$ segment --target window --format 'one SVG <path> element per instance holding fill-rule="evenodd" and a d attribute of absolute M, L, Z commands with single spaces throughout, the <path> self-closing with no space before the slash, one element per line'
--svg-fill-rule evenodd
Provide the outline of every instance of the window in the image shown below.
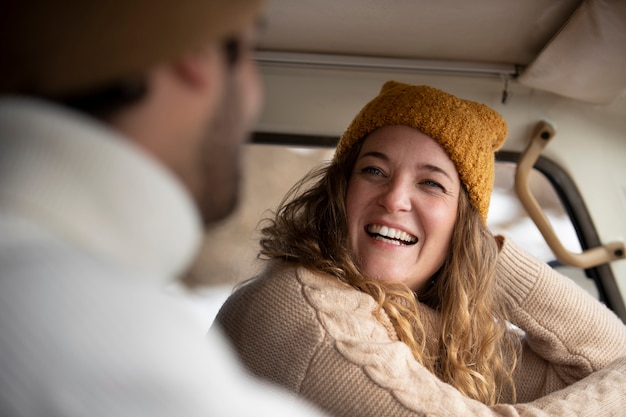
<path fill-rule="evenodd" d="M 210 325 L 220 306 L 230 293 L 235 285 L 254 276 L 259 271 L 259 263 L 257 259 L 259 235 L 257 231 L 260 220 L 268 215 L 268 210 L 275 210 L 287 191 L 312 168 L 332 157 L 335 148 L 321 147 L 314 148 L 290 147 L 282 145 L 251 144 L 244 146 L 243 163 L 243 173 L 239 205 L 234 214 L 224 222 L 211 229 L 210 239 L 206 239 L 200 254 L 192 270 L 185 278 L 186 283 L 194 287 L 195 291 L 189 294 L 198 313 L 199 319 Z"/>
<path fill-rule="evenodd" d="M 202 319 L 211 321 L 221 304 L 237 284 L 252 277 L 259 271 L 258 250 L 258 222 L 275 209 L 287 191 L 312 168 L 332 157 L 337 138 L 274 134 L 257 134 L 253 143 L 244 148 L 244 170 L 239 207 L 230 219 L 211 229 L 211 238 L 207 239 L 195 266 L 184 281 L 198 289 L 190 296 L 197 297 Z M 488 222 L 492 232 L 510 237 L 531 254 L 548 263 L 606 304 L 622 317 L 626 317 L 623 303 L 610 269 L 606 265 L 586 270 L 562 265 L 557 261 L 538 230 L 517 199 L 513 190 L 515 163 L 519 157 L 518 153 L 499 152 L 496 167 L 496 178 Z M 574 253 L 598 245 L 598 238 L 575 187 L 559 167 L 540 157 L 530 178 L 531 189 L 566 248 Z"/>
<path fill-rule="evenodd" d="M 514 183 L 516 164 L 512 162 L 497 162 L 494 186 L 488 218 L 488 225 L 493 234 L 501 234 L 512 239 L 525 250 L 537 258 L 547 263 L 564 275 L 569 277 L 595 297 L 599 299 L 599 291 L 594 281 L 586 276 L 582 269 L 565 265 L 558 261 L 515 194 Z M 552 185 L 542 173 L 533 168 L 529 178 L 529 183 L 532 194 L 537 200 L 556 233 L 566 249 L 575 253 L 581 252 L 581 245 L 571 220 Z"/>

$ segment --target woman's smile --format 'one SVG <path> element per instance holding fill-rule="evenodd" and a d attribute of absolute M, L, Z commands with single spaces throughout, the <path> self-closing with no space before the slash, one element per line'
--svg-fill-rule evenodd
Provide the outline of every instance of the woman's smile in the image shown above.
<path fill-rule="evenodd" d="M 377 224 L 371 224 L 366 227 L 366 233 L 376 240 L 390 243 L 398 246 L 405 245 L 413 245 L 418 242 L 418 238 L 402 230 L 395 228 Z"/>

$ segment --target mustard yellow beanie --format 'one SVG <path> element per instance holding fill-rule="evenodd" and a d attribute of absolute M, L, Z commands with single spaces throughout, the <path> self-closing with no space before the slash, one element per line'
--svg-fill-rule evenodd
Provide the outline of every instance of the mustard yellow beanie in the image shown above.
<path fill-rule="evenodd" d="M 472 203 L 478 209 L 484 224 L 486 220 L 493 186 L 495 153 L 503 144 L 507 134 L 507 125 L 501 115 L 484 104 L 458 98 L 446 92 L 427 86 L 416 86 L 388 80 L 383 86 L 378 96 L 368 103 L 355 118 L 342 136 L 336 150 L 335 159 L 342 155 L 375 129 L 390 125 L 405 125 L 416 129 L 436 140 L 447 153 L 455 165 L 468 192 Z"/>

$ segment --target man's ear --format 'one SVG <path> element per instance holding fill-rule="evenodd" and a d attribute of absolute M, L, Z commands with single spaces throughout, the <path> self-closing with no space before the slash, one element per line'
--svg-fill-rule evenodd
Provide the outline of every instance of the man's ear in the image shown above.
<path fill-rule="evenodd" d="M 195 50 L 179 57 L 174 64 L 174 70 L 184 83 L 188 84 L 192 88 L 203 88 L 212 87 L 215 79 L 219 76 L 218 72 L 222 69 L 223 64 L 221 61 L 223 58 L 215 45 L 211 45 L 200 49 Z"/>

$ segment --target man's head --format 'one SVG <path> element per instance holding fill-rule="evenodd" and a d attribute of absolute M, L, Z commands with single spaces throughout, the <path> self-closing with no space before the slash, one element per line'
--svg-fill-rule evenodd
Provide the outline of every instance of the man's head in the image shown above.
<path fill-rule="evenodd" d="M 260 82 L 251 56 L 263 0 L 184 0 L 157 2 L 147 0 L 37 1 L 26 1 L 4 6 L 0 19 L 0 52 L 5 63 L 0 80 L 0 94 L 26 94 L 53 100 L 88 113 L 110 124 L 161 162 L 182 181 L 198 205 L 205 223 L 217 221 L 231 212 L 237 197 L 239 148 L 254 124 L 260 108 L 261 96 Z"/>

